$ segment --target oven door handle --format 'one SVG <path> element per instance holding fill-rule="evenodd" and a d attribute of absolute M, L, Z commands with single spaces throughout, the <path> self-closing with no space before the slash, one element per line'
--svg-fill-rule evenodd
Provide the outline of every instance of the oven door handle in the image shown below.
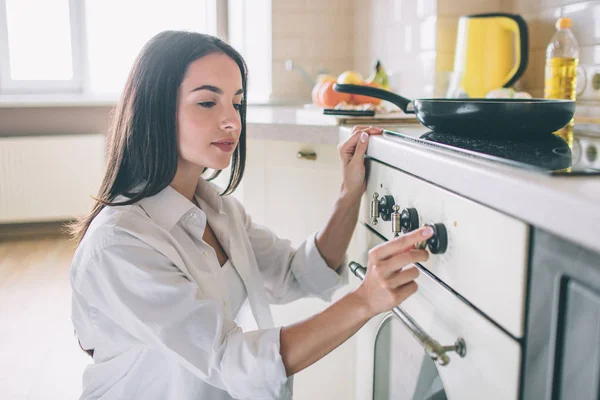
<path fill-rule="evenodd" d="M 466 353 L 466 344 L 463 338 L 458 338 L 455 344 L 451 346 L 442 346 L 422 329 L 414 319 L 398 306 L 391 310 L 400 320 L 411 333 L 421 344 L 427 353 L 438 365 L 443 366 L 449 364 L 450 359 L 447 353 L 454 351 L 461 357 L 465 357 Z M 366 273 L 366 268 L 351 260 L 349 264 L 350 269 L 359 279 L 364 280 Z"/>

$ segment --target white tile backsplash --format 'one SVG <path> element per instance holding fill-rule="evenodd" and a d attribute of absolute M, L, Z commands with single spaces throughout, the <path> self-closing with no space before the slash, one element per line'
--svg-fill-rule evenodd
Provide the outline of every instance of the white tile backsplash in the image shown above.
<path fill-rule="evenodd" d="M 272 54 L 273 64 L 273 92 L 271 97 L 273 101 L 309 101 L 312 88 L 307 84 L 298 71 L 286 71 L 284 66 L 287 59 L 291 59 L 295 65 L 301 67 L 309 74 L 311 79 L 315 79 L 318 70 L 325 69 L 337 74 L 347 69 L 352 69 L 354 45 L 354 5 L 353 1 L 337 0 L 324 0 L 320 1 L 310 0 L 272 0 L 273 13 L 272 18 L 273 50 Z"/>
<path fill-rule="evenodd" d="M 600 1 L 590 1 L 568 5 L 562 8 L 562 16 L 571 18 L 573 22 L 572 30 L 580 46 L 600 44 Z"/>
<path fill-rule="evenodd" d="M 315 78 L 318 69 L 326 68 L 334 75 L 351 68 L 368 77 L 377 59 L 381 60 L 390 75 L 394 75 L 404 94 L 412 96 L 423 96 L 436 81 L 441 82 L 443 72 L 452 70 L 459 16 L 487 12 L 511 12 L 521 14 L 528 23 L 530 43 L 529 66 L 518 86 L 533 93 L 543 94 L 543 78 L 546 47 L 555 31 L 554 23 L 560 15 L 573 18 L 573 31 L 581 45 L 581 64 L 600 64 L 600 0 L 585 1 L 569 0 L 414 0 L 272 0 L 273 14 L 273 75 L 274 99 L 310 98 L 310 89 L 296 71 L 286 72 L 283 66 L 288 57 L 304 68 Z"/>
<path fill-rule="evenodd" d="M 420 19 L 425 19 L 426 17 L 433 16 L 437 16 L 437 0 L 416 0 L 417 10 L 417 17 Z"/>
<path fill-rule="evenodd" d="M 458 28 L 458 18 L 450 16 L 437 16 L 437 47 L 438 51 L 445 52 L 453 52 L 455 51 Z"/>
<path fill-rule="evenodd" d="M 419 42 L 420 44 L 419 49 L 422 51 L 430 51 L 436 49 L 437 20 L 437 16 L 427 16 L 420 24 L 419 29 Z"/>
<path fill-rule="evenodd" d="M 580 46 L 580 64 L 586 68 L 591 68 L 595 65 L 600 65 L 600 0 L 587 1 L 573 0 L 513 0 L 511 11 L 522 15 L 528 23 L 530 42 L 529 65 L 524 75 L 518 84 L 519 90 L 526 90 L 536 97 L 543 97 L 545 56 L 545 51 L 553 35 L 556 31 L 555 25 L 557 18 L 563 16 L 572 18 L 573 24 L 572 30 Z M 579 97 L 581 99 L 599 101 L 593 96 L 587 94 Z"/>
<path fill-rule="evenodd" d="M 423 66 L 422 54 L 428 61 L 429 70 L 435 71 L 435 51 L 437 44 L 437 1 L 427 0 L 355 0 L 355 17 L 354 68 L 365 75 L 369 75 L 376 60 L 380 59 L 388 73 L 393 76 L 395 87 L 402 95 L 420 97 L 431 91 L 434 80 L 434 74 L 426 72 Z"/>
<path fill-rule="evenodd" d="M 512 0 L 512 4 L 509 5 L 508 10 L 511 12 L 522 15 L 527 14 L 539 14 L 541 7 L 541 0 Z"/>
<path fill-rule="evenodd" d="M 272 0 L 271 2 L 273 11 L 274 13 L 287 12 L 292 12 L 303 11 L 307 8 L 308 0 L 296 0 L 292 1 L 286 0 Z"/>
<path fill-rule="evenodd" d="M 438 15 L 449 16 L 458 16 L 483 13 L 498 12 L 505 10 L 510 6 L 510 1 L 508 0 L 438 0 L 438 5 L 437 7 Z"/>

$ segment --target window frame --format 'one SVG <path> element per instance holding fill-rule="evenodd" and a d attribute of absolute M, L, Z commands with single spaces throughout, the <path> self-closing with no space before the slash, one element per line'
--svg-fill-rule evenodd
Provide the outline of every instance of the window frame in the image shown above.
<path fill-rule="evenodd" d="M 6 10 L 6 0 L 0 0 L 0 60 L 7 60 L 4 62 L 0 62 L 0 94 L 47 94 L 72 93 L 83 92 L 84 80 L 84 72 L 86 67 L 85 58 L 85 13 L 83 9 L 84 3 L 80 0 L 69 0 L 69 14 L 71 33 L 71 43 L 72 67 L 73 75 L 70 80 L 15 80 L 11 78 L 10 67 L 10 56 L 8 46 L 8 24 Z"/>
<path fill-rule="evenodd" d="M 89 61 L 87 51 L 87 40 L 85 0 L 69 0 L 70 21 L 71 29 L 71 46 L 73 77 L 69 80 L 12 80 L 10 72 L 10 64 L 8 44 L 8 25 L 6 9 L 6 0 L 0 0 L 0 95 L 46 95 L 75 94 L 93 96 L 91 92 L 91 82 L 89 74 Z M 223 40 L 227 40 L 228 26 L 227 0 L 208 0 L 208 6 L 217 18 L 209 22 L 209 30 Z"/>

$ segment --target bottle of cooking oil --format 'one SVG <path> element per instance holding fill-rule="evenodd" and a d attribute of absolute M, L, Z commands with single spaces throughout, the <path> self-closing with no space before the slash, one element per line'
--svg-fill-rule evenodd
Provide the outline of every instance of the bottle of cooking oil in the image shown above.
<path fill-rule="evenodd" d="M 579 47 L 576 39 L 571 30 L 572 22 L 570 18 L 559 18 L 556 23 L 557 30 L 546 50 L 545 83 L 545 88 L 544 97 L 547 98 L 575 100 L 576 94 L 576 84 L 577 70 L 579 59 Z"/>
<path fill-rule="evenodd" d="M 579 59 L 579 47 L 576 39 L 571 30 L 572 22 L 570 18 L 559 18 L 556 23 L 557 30 L 546 50 L 545 83 L 544 98 L 576 100 L 576 85 L 577 71 Z M 573 139 L 574 118 L 567 125 L 554 133 L 563 139 L 572 149 Z"/>

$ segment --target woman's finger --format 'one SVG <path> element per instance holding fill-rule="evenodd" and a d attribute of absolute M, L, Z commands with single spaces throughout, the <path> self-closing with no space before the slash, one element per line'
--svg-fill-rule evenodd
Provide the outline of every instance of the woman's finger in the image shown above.
<path fill-rule="evenodd" d="M 357 132 L 361 132 L 366 129 L 370 128 L 373 126 L 357 125 L 355 126 L 354 126 L 352 130 L 352 134 L 356 133 Z"/>
<path fill-rule="evenodd" d="M 369 251 L 369 259 L 375 264 L 381 261 L 403 252 L 409 249 L 413 249 L 418 243 L 428 239 L 433 235 L 433 230 L 430 226 L 425 226 L 375 247 Z"/>
<path fill-rule="evenodd" d="M 419 276 L 419 270 L 415 267 L 409 267 L 411 268 L 406 268 L 399 271 L 391 275 L 388 279 L 388 283 L 390 288 L 394 289 L 413 281 Z"/>
<path fill-rule="evenodd" d="M 377 262 L 370 264 L 377 266 L 374 268 L 378 269 L 377 274 L 383 279 L 388 279 L 399 271 L 403 270 L 406 267 L 418 262 L 426 262 L 429 258 L 429 254 L 426 250 L 418 249 L 412 249 L 396 254 L 396 255 L 385 260 L 380 260 Z"/>
<path fill-rule="evenodd" d="M 360 136 L 358 141 L 352 150 L 352 154 L 350 154 L 351 157 L 349 161 L 351 163 L 358 163 L 356 162 L 364 163 L 364 155 L 366 152 L 368 146 L 369 134 L 365 131 L 360 132 Z"/>
<path fill-rule="evenodd" d="M 354 154 L 354 150 L 358 143 L 363 132 L 365 132 L 368 134 L 380 134 L 384 131 L 380 128 L 374 127 L 366 127 L 360 126 L 362 127 L 355 127 L 352 132 L 351 136 L 344 142 L 339 146 L 339 149 L 342 154 L 346 154 L 348 150 L 352 150 L 351 153 Z"/>
<path fill-rule="evenodd" d="M 418 288 L 418 284 L 414 281 L 408 283 L 395 289 L 394 294 L 396 298 L 396 305 L 401 304 L 405 300 L 412 295 L 417 292 Z"/>

